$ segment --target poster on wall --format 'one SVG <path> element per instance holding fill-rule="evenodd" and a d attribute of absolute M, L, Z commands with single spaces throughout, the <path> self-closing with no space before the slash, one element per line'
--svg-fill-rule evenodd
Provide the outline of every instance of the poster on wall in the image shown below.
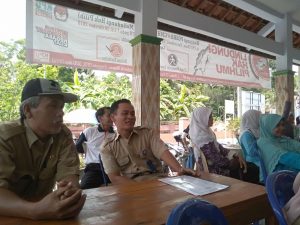
<path fill-rule="evenodd" d="M 26 45 L 27 51 L 26 58 L 29 63 L 61 65 L 70 67 L 85 68 L 109 71 L 128 73 L 132 73 L 132 45 L 128 42 L 135 37 L 135 33 L 134 24 L 115 19 L 80 11 L 41 1 L 33 0 L 27 0 L 27 26 Z M 237 86 L 261 88 L 270 88 L 271 84 L 268 63 L 267 59 L 259 56 L 239 51 L 214 44 L 161 30 L 158 30 L 156 36 L 163 39 L 160 46 L 160 75 L 164 78 Z"/>

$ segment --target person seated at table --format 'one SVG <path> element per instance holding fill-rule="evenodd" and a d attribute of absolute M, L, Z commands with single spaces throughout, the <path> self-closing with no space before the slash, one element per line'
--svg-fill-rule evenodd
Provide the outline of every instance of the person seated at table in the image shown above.
<path fill-rule="evenodd" d="M 70 130 L 63 123 L 63 111 L 64 103 L 69 102 L 73 102 L 77 100 L 77 96 L 69 93 L 63 93 L 57 81 L 39 78 L 28 81 L 24 87 L 21 95 L 20 116 L 20 120 L 5 122 L 0 125 L 0 215 L 18 217 L 22 217 L 32 219 L 65 219 L 78 215 L 84 205 L 86 197 L 79 187 L 79 160 L 72 137 Z M 57 183 L 57 190 L 53 190 L 56 181 Z"/>
<path fill-rule="evenodd" d="M 112 184 L 152 179 L 156 179 L 167 174 L 163 174 L 161 160 L 165 162 L 171 169 L 171 170 L 179 174 L 196 175 L 195 171 L 189 169 L 183 168 L 170 152 L 164 142 L 159 138 L 159 134 L 153 130 L 145 127 L 134 127 L 136 121 L 135 110 L 129 99 L 122 99 L 114 102 L 111 106 L 111 118 L 117 129 L 116 134 L 111 138 L 107 138 L 101 150 L 101 155 L 104 168 L 110 179 Z"/>
<path fill-rule="evenodd" d="M 267 172 L 269 174 L 275 171 L 282 170 L 286 169 L 296 171 L 300 171 L 300 143 L 297 141 L 288 137 L 284 136 L 284 128 L 285 124 L 284 120 L 280 115 L 274 114 L 267 114 L 265 115 L 261 115 L 259 123 L 260 125 L 260 136 L 257 142 L 259 148 L 260 148 Z"/>
<path fill-rule="evenodd" d="M 190 134 L 190 139 L 193 145 L 194 153 L 197 165 L 197 170 L 203 167 L 202 165 L 202 161 L 200 157 L 200 151 L 202 151 L 206 159 L 208 165 L 208 169 L 210 173 L 214 173 L 222 175 L 229 176 L 236 178 L 240 178 L 240 168 L 246 167 L 245 161 L 235 153 L 231 152 L 227 149 L 217 142 L 216 137 L 214 133 L 211 128 L 213 124 L 213 120 L 212 109 L 205 107 L 200 107 L 193 110 L 191 118 L 189 136 Z"/>
<path fill-rule="evenodd" d="M 86 128 L 80 135 L 76 143 L 77 153 L 85 153 L 85 162 L 86 166 L 84 170 L 84 174 L 82 178 L 80 183 L 81 189 L 86 189 L 99 187 L 103 184 L 111 183 L 109 179 L 103 168 L 101 157 L 99 154 L 99 149 L 105 138 L 113 135 L 114 133 L 110 116 L 110 107 L 103 107 L 96 110 L 95 116 L 99 124 L 96 126 Z M 83 147 L 83 143 L 87 144 L 86 145 L 86 153 Z"/>
<path fill-rule="evenodd" d="M 250 166 L 253 167 L 253 170 L 259 170 L 260 166 L 259 156 L 257 155 L 258 151 L 257 140 L 259 137 L 259 119 L 261 115 L 261 112 L 257 110 L 247 110 L 242 116 L 240 131 L 239 140 L 241 147 L 243 151 L 243 155 L 247 163 L 248 167 Z M 253 177 L 253 181 L 254 183 L 258 183 L 258 182 L 257 178 Z M 260 175 L 261 179 L 259 180 L 263 180 L 263 177 L 261 173 Z"/>
<path fill-rule="evenodd" d="M 300 225 L 300 173 L 298 173 L 293 183 L 293 190 L 295 194 L 286 204 L 284 207 L 285 212 L 287 220 L 289 225 Z"/>

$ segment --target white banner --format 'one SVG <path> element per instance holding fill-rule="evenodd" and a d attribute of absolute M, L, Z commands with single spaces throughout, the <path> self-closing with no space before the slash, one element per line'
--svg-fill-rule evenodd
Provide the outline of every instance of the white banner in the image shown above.
<path fill-rule="evenodd" d="M 27 0 L 31 10 L 27 17 L 27 28 L 29 31 L 27 37 L 27 61 L 31 63 L 38 63 L 95 69 L 128 73 L 132 73 L 132 48 L 129 41 L 134 38 L 134 24 L 110 18 L 75 10 L 41 1 L 31 0 Z M 180 35 L 160 30 L 158 30 L 157 37 L 163 38 L 160 49 L 160 63 L 161 77 L 180 80 L 198 81 L 200 82 L 260 88 L 261 87 L 270 88 L 270 79 L 268 63 L 266 58 L 239 51 Z"/>

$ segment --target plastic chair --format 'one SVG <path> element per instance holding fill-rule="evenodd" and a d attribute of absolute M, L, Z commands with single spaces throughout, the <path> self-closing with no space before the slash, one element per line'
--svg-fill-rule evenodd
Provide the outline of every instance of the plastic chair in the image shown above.
<path fill-rule="evenodd" d="M 289 201 L 292 196 L 294 196 L 293 187 L 293 183 L 297 174 L 297 172 L 285 170 L 281 170 L 283 171 L 278 171 L 271 174 L 267 177 L 266 184 L 266 189 L 269 201 L 271 205 L 275 215 L 280 225 L 287 225 L 287 222 L 285 218 L 283 208 L 288 201 Z"/>
<path fill-rule="evenodd" d="M 206 201 L 199 199 L 190 199 L 182 203 L 181 203 L 174 208 L 168 217 L 166 225 L 198 225 L 203 223 L 207 223 L 211 225 L 229 225 L 220 209 L 214 205 Z"/>
<path fill-rule="evenodd" d="M 100 154 L 98 156 L 101 170 L 102 174 L 103 181 L 105 186 L 108 186 L 109 183 L 111 183 L 108 177 L 105 172 L 102 161 Z"/>
<path fill-rule="evenodd" d="M 266 182 L 267 177 L 268 175 L 264 161 L 262 156 L 261 151 L 257 145 L 257 148 L 254 148 L 254 153 L 257 157 L 259 159 L 260 169 L 260 170 L 262 174 L 263 180 L 263 184 L 267 183 Z M 242 144 L 239 139 L 239 143 L 242 149 L 242 154 L 243 152 L 244 158 L 247 154 L 247 153 L 246 149 L 245 149 L 243 144 Z M 252 133 L 251 135 L 253 135 Z"/>
<path fill-rule="evenodd" d="M 202 150 L 203 149 L 199 149 L 192 143 L 193 148 L 194 152 L 196 150 L 197 152 L 197 149 L 200 154 L 199 156 L 201 159 L 202 165 L 204 167 L 199 169 L 202 170 L 205 172 L 209 172 L 208 165 L 206 158 Z M 199 165 L 198 160 L 199 159 L 195 158 L 195 164 L 198 165 Z"/>
<path fill-rule="evenodd" d="M 268 175 L 268 172 L 267 172 L 265 164 L 263 159 L 262 156 L 260 148 L 256 149 L 258 150 L 257 153 L 260 163 L 260 168 L 262 173 L 263 179 L 263 183 L 266 184 L 266 180 Z"/>

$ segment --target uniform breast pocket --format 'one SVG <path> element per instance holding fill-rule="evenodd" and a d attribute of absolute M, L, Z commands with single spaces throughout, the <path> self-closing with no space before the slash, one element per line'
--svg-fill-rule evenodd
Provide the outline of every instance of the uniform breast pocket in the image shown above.
<path fill-rule="evenodd" d="M 56 173 L 56 168 L 54 167 L 46 167 L 48 168 L 43 168 L 40 173 L 39 176 L 39 180 L 44 180 L 53 179 L 55 177 Z"/>
<path fill-rule="evenodd" d="M 142 159 L 146 159 L 149 158 L 149 150 L 144 148 L 145 149 L 139 149 L 137 152 L 138 157 Z"/>
<path fill-rule="evenodd" d="M 39 175 L 39 179 L 41 180 L 45 180 L 53 178 L 56 174 L 57 163 L 57 159 L 54 155 L 50 155 L 43 163 L 41 166 L 41 169 Z"/>
<path fill-rule="evenodd" d="M 118 165 L 122 168 L 123 166 L 123 168 L 127 166 L 125 165 L 128 165 L 130 161 L 129 157 L 128 156 L 124 156 L 122 157 L 117 159 L 117 161 Z"/>

